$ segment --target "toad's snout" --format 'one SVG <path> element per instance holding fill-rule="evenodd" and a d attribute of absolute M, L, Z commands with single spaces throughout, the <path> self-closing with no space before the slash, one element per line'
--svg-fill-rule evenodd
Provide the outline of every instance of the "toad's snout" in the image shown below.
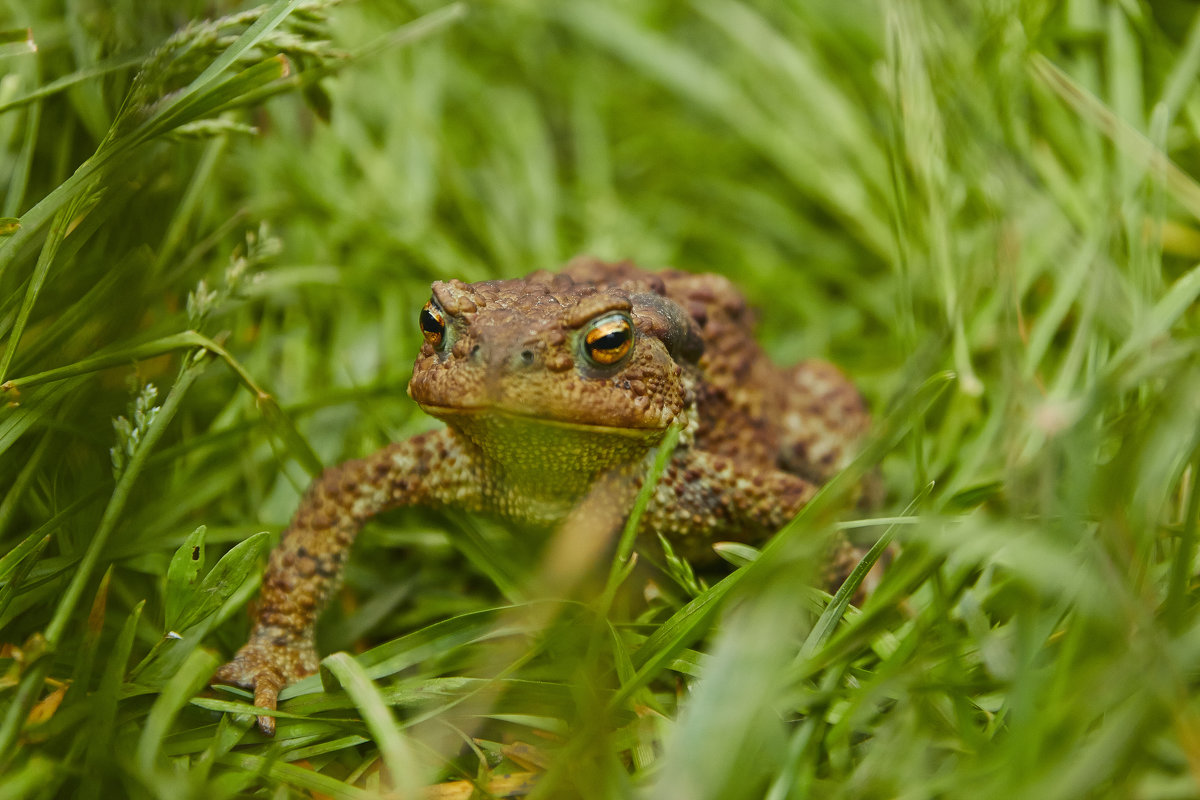
<path fill-rule="evenodd" d="M 497 380 L 510 373 L 530 370 L 540 367 L 544 360 L 544 346 L 536 341 L 513 342 L 503 343 L 499 342 L 475 341 L 468 350 L 467 361 L 474 368 L 483 370 L 490 380 Z"/>

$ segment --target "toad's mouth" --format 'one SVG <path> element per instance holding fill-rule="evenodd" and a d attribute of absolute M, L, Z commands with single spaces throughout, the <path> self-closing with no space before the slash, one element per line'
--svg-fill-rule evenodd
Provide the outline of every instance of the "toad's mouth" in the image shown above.
<path fill-rule="evenodd" d="M 462 418 L 477 420 L 493 419 L 498 421 L 505 420 L 518 424 L 532 425 L 581 432 L 587 432 L 609 436 L 624 436 L 632 438 L 642 438 L 665 433 L 668 426 L 633 425 L 627 426 L 607 425 L 560 420 L 538 414 L 499 408 L 495 406 L 485 406 L 471 407 L 438 405 L 418 402 L 419 407 L 428 414 L 444 421 L 451 421 Z"/>

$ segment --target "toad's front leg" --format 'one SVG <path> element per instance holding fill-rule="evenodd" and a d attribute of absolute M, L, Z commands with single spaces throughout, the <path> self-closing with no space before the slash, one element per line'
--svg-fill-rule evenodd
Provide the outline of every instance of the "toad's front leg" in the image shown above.
<path fill-rule="evenodd" d="M 367 457 L 329 468 L 310 486 L 278 546 L 272 551 L 257 605 L 257 613 L 250 639 L 229 663 L 217 670 L 212 682 L 237 685 L 254 691 L 256 706 L 274 709 L 281 688 L 316 671 L 319 663 L 314 641 L 315 623 L 329 596 L 340 584 L 345 563 L 356 534 L 366 520 L 385 510 L 412 505 L 440 506 L 450 502 L 470 509 L 481 502 L 476 460 L 447 429 L 395 443 Z M 260 728 L 270 736 L 276 728 L 272 717 L 259 717 Z"/>

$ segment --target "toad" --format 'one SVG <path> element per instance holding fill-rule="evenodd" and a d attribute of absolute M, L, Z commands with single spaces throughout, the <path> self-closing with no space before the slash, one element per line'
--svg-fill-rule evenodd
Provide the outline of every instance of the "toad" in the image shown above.
<path fill-rule="evenodd" d="M 620 529 L 663 438 L 674 425 L 680 438 L 639 522 L 639 536 L 661 534 L 689 560 L 711 556 L 713 541 L 760 541 L 787 523 L 826 480 L 848 462 L 869 418 L 855 385 L 827 362 L 810 360 L 784 370 L 773 365 L 753 337 L 752 315 L 739 291 L 724 277 L 675 271 L 649 272 L 632 265 L 580 257 L 559 273 L 539 272 L 514 280 L 436 282 L 418 320 L 423 340 L 407 393 L 426 411 L 447 426 L 393 444 L 373 454 L 329 469 L 310 486 L 268 563 L 250 639 L 213 679 L 253 690 L 256 706 L 274 709 L 280 689 L 319 668 L 314 639 L 315 620 L 340 579 L 353 540 L 365 519 L 401 506 L 454 507 L 548 528 L 585 530 L 597 557 Z M 259 717 L 264 732 L 274 732 L 274 719 Z"/>

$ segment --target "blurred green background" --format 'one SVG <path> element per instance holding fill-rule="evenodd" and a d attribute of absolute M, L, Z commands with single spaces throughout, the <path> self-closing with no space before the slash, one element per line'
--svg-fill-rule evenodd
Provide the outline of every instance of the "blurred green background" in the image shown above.
<path fill-rule="evenodd" d="M 1200 11 L 1184 0 L 695 2 L 278 3 L 249 12 L 227 3 L 13 0 L 0 6 L 0 377 L 0 736 L 0 797 L 354 797 L 448 781 L 444 796 L 724 798 L 881 797 L 1200 797 L 1200 629 L 1194 588 L 1200 454 L 1200 184 Z M 826 356 L 854 376 L 876 411 L 888 501 L 874 522 L 842 519 L 865 543 L 895 535 L 901 553 L 864 609 L 820 617 L 829 599 L 804 583 L 810 567 L 764 556 L 723 583 L 667 585 L 644 611 L 564 603 L 554 623 L 496 634 L 538 554 L 520 532 L 459 515 L 394 514 L 367 526 L 322 634 L 323 653 L 382 646 L 295 691 L 274 743 L 253 731 L 236 692 L 193 697 L 243 638 L 265 546 L 286 523 L 313 471 L 432 426 L 404 395 L 430 280 L 520 276 L 584 253 L 731 276 L 758 310 L 762 343 L 780 364 Z M 814 513 L 783 536 L 821 542 L 835 523 Z M 186 555 L 204 550 L 204 583 L 189 582 Z M 377 689 L 349 688 L 365 673 Z"/>

